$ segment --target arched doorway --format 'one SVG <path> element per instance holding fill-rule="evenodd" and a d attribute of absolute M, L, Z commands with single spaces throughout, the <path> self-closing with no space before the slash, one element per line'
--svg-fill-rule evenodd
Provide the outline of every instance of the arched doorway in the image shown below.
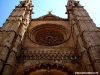
<path fill-rule="evenodd" d="M 60 64 L 54 63 L 40 63 L 42 64 L 37 64 L 36 66 L 28 68 L 28 69 L 24 71 L 24 75 L 73 75 L 73 72 L 69 70 L 66 66 Z"/>
<path fill-rule="evenodd" d="M 62 70 L 54 69 L 49 70 L 43 69 L 39 70 L 38 70 L 34 72 L 29 72 L 31 73 L 27 75 L 70 75 L 68 73 L 64 72 L 60 71 Z"/>

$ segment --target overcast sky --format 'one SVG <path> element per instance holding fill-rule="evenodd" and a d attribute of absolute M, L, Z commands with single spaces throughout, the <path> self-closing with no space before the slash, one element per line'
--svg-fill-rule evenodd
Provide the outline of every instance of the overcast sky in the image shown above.
<path fill-rule="evenodd" d="M 36 13 L 32 15 L 32 18 L 36 18 L 44 15 L 48 13 L 48 11 L 52 11 L 53 14 L 63 18 L 67 18 L 67 15 L 65 14 L 66 10 L 65 5 L 67 5 L 67 1 L 69 0 L 32 0 L 32 2 L 34 6 L 34 9 L 33 12 Z M 99 16 L 100 12 L 100 0 L 77 0 L 80 1 L 81 5 L 84 6 L 84 7 L 88 12 L 91 17 L 99 28 L 100 26 L 100 18 L 99 20 L 100 14 Z M 0 0 L 0 25 L 1 27 L 10 14 L 15 7 L 16 6 L 20 3 L 18 2 L 22 0 Z"/>

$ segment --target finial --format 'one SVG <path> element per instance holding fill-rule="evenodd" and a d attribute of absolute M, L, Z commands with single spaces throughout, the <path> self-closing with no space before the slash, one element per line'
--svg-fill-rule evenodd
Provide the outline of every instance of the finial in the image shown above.
<path fill-rule="evenodd" d="M 76 1 L 74 0 L 68 0 L 71 1 Z"/>
<path fill-rule="evenodd" d="M 51 14 L 52 11 L 48 11 L 48 14 Z"/>
<path fill-rule="evenodd" d="M 76 1 L 74 0 L 68 0 L 71 1 Z"/>

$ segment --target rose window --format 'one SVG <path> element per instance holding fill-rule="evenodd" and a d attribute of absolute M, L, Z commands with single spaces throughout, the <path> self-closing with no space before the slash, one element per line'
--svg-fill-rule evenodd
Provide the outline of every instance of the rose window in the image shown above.
<path fill-rule="evenodd" d="M 38 44 L 46 46 L 52 46 L 59 45 L 63 43 L 68 39 L 70 35 L 68 30 L 64 27 L 60 25 L 48 24 L 44 24 L 46 25 L 42 25 L 34 27 L 30 32 L 29 36 L 32 41 Z"/>

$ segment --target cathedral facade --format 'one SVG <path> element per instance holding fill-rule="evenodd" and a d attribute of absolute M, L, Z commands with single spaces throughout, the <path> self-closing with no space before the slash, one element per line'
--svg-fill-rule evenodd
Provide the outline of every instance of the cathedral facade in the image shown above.
<path fill-rule="evenodd" d="M 32 1 L 30 0 L 23 0 L 25 1 L 21 1 L 19 5 L 15 7 L 15 8 L 10 15 L 6 21 L 0 29 L 0 75 L 78 75 L 74 73 L 77 72 L 100 72 L 100 30 L 95 24 L 91 18 L 88 13 L 84 8 L 84 7 L 80 5 L 79 1 L 72 0 L 68 0 L 68 2 L 66 8 L 66 13 L 68 16 L 68 18 L 64 19 L 52 14 L 53 13 L 49 12 L 45 15 L 35 19 L 32 19 L 31 17 L 33 9 Z"/>

